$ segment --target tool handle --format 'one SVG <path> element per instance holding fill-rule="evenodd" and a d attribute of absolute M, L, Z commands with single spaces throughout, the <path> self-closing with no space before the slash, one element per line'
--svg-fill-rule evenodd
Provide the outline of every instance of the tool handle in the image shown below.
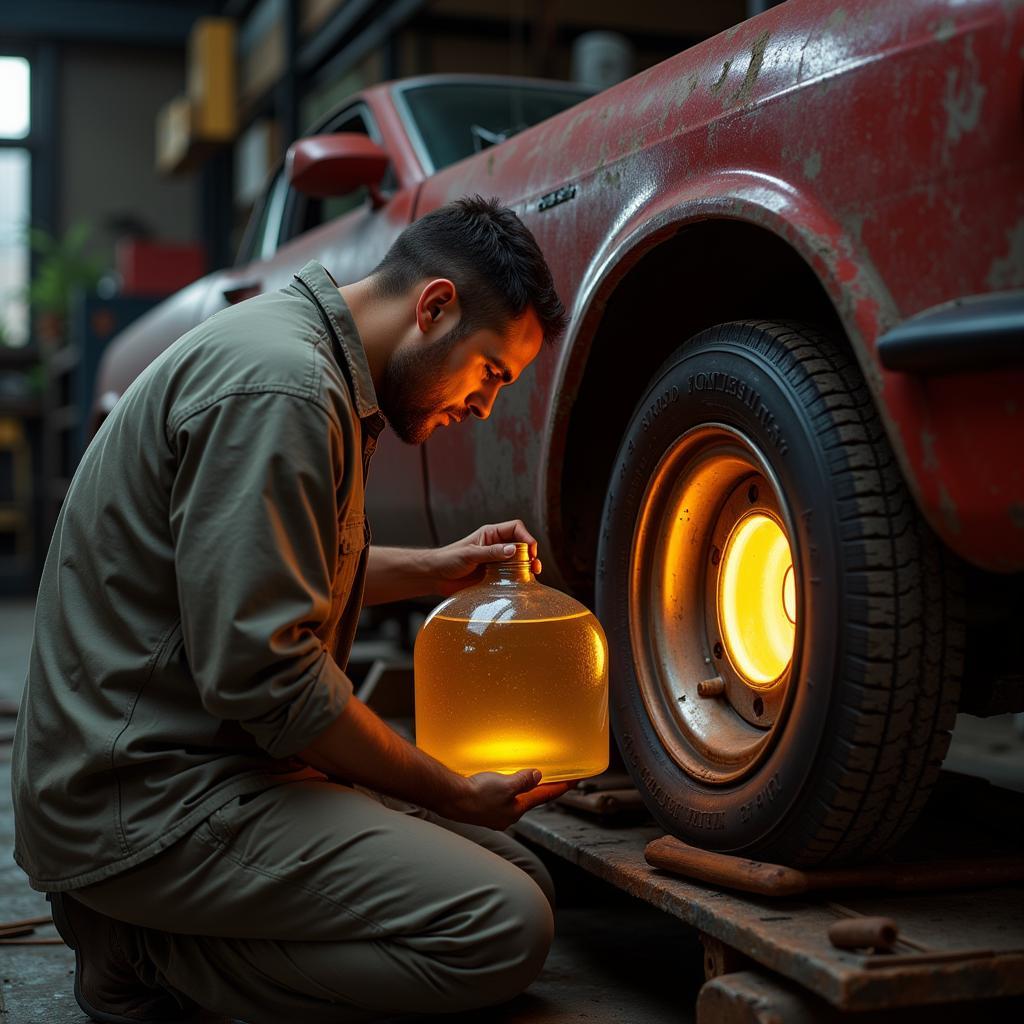
<path fill-rule="evenodd" d="M 828 936 L 832 945 L 838 949 L 851 950 L 866 948 L 872 948 L 878 951 L 890 951 L 896 943 L 899 933 L 897 923 L 888 917 L 856 917 L 837 921 L 828 928 Z"/>
<path fill-rule="evenodd" d="M 650 841 L 645 850 L 645 857 L 648 863 L 698 881 L 767 896 L 789 896 L 807 892 L 811 887 L 807 875 L 799 870 L 698 849 L 669 835 Z"/>

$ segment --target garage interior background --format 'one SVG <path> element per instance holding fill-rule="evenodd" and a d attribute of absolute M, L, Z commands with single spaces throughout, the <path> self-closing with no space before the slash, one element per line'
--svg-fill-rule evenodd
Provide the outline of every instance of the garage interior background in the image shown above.
<path fill-rule="evenodd" d="M 56 518 L 87 439 L 96 368 L 108 342 L 135 318 L 196 278 L 232 265 L 254 206 L 290 144 L 345 98 L 374 83 L 428 73 L 479 73 L 535 76 L 605 88 L 769 8 L 779 0 L 333 0 L 0 0 L 0 776 L 9 751 L 31 640 L 34 596 Z M 559 941 L 541 986 L 516 1019 L 538 1019 L 536 1006 L 585 1008 L 594 1020 L 689 1021 L 704 972 L 694 934 L 680 947 L 679 921 L 617 889 L 573 866 L 564 879 L 582 893 L 559 917 Z M 82 1024 L 70 994 L 71 950 L 24 949 L 0 974 L 0 1020 Z M 945 768 L 1024 792 L 1024 716 L 960 714 Z M 408 712 L 411 672 L 406 654 L 422 614 L 375 620 L 366 610 L 352 675 L 360 687 L 375 666 L 393 680 L 393 706 L 381 685 L 373 709 L 393 723 Z M 0 799 L 0 849 L 9 871 L 0 875 L 0 896 L 12 918 L 47 911 L 10 859 L 12 818 L 9 798 Z M 957 835 L 970 830 L 953 812 Z M 1002 599 L 990 589 L 987 607 Z M 930 1019 L 948 1020 L 939 1006 Z"/>
<path fill-rule="evenodd" d="M 96 367 L 105 343 L 136 316 L 198 276 L 231 265 L 254 201 L 290 143 L 343 98 L 375 82 L 431 72 L 486 72 L 580 81 L 605 88 L 773 5 L 772 0 L 635 0 L 626 6 L 614 0 L 41 0 L 20 4 L 0 4 L 0 595 L 33 594 L 56 517 L 84 445 Z"/>

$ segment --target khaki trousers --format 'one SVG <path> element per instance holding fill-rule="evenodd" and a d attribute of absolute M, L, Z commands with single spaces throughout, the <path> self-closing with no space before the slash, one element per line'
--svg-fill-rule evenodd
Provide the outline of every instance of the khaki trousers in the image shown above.
<path fill-rule="evenodd" d="M 128 953 L 151 972 L 152 980 L 195 1001 L 203 1008 L 255 1024 L 359 1022 L 396 1014 L 456 1012 L 500 1003 L 522 991 L 540 973 L 553 937 L 554 884 L 540 859 L 506 833 L 451 821 L 418 807 L 359 787 L 318 780 L 301 780 L 232 800 L 186 837 L 138 867 L 69 894 L 106 915 L 137 926 L 138 948 Z"/>

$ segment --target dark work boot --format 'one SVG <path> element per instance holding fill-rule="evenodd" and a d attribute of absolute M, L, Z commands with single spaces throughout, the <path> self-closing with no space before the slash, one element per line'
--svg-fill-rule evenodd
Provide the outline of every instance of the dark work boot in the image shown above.
<path fill-rule="evenodd" d="M 93 1020 L 107 1024 L 145 1024 L 149 1022 L 182 1022 L 194 1020 L 199 1008 L 184 997 L 178 998 L 166 990 L 144 983 L 133 964 L 137 949 L 133 933 L 136 927 L 115 920 L 88 907 L 67 893 L 53 893 L 46 896 L 51 905 L 53 920 L 62 939 L 75 953 L 76 964 L 74 994 L 81 1009 Z M 129 944 L 130 951 L 125 950 L 124 943 Z"/>

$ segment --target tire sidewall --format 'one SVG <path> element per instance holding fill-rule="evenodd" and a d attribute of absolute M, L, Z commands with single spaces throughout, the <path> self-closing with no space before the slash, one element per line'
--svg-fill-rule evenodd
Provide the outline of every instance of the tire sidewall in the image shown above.
<path fill-rule="evenodd" d="M 831 720 L 841 658 L 839 620 L 842 581 L 835 504 L 826 457 L 809 414 L 787 377 L 785 353 L 777 364 L 767 357 L 773 340 L 750 325 L 724 325 L 697 336 L 662 366 L 634 413 L 619 451 L 602 514 L 596 582 L 597 612 L 607 634 L 610 653 L 610 703 L 612 727 L 625 762 L 654 816 L 671 832 L 702 847 L 739 851 L 756 844 L 760 850 L 814 785 L 816 763 Z M 664 749 L 645 709 L 634 666 L 630 636 L 628 583 L 634 532 L 646 488 L 662 455 L 686 430 L 712 422 L 737 429 L 755 444 L 779 481 L 780 496 L 789 509 L 795 569 L 799 583 L 797 648 L 786 714 L 768 752 L 748 774 L 732 784 L 716 785 L 696 782 Z"/>

